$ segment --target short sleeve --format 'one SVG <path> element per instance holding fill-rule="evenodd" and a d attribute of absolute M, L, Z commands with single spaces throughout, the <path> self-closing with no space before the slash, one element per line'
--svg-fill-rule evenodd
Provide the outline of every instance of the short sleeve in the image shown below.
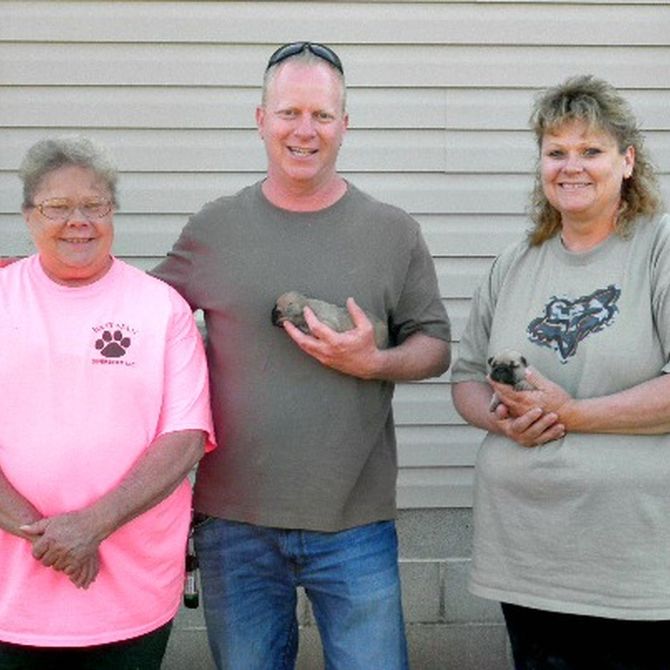
<path fill-rule="evenodd" d="M 434 262 L 417 224 L 415 242 L 411 252 L 407 271 L 401 295 L 393 315 L 393 334 L 396 342 L 401 343 L 411 335 L 417 332 L 450 342 L 451 332 L 449 318 L 441 299 Z"/>
<path fill-rule="evenodd" d="M 652 307 L 658 335 L 666 362 L 662 369 L 665 374 L 670 373 L 670 214 L 664 214 L 660 221 L 651 259 Z"/>
<path fill-rule="evenodd" d="M 188 304 L 172 289 L 168 289 L 172 309 L 165 351 L 164 393 L 157 434 L 198 428 L 208 434 L 206 449 L 211 450 L 215 445 L 215 440 L 210 406 L 209 381 L 203 342 Z"/>

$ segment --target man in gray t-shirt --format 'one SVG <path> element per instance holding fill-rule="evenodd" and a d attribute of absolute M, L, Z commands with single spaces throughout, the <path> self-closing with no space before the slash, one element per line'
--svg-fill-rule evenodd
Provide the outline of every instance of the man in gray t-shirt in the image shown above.
<path fill-rule="evenodd" d="M 329 668 L 407 668 L 407 655 L 401 608 L 394 518 L 397 463 L 391 402 L 394 382 L 441 375 L 449 365 L 449 322 L 440 298 L 433 264 L 417 223 L 403 211 L 366 195 L 336 173 L 336 158 L 348 125 L 342 64 L 336 54 L 320 43 L 293 43 L 280 48 L 270 59 L 256 119 L 269 161 L 265 180 L 208 204 L 189 221 L 172 251 L 153 273 L 176 287 L 195 309 L 204 310 L 213 410 L 220 448 L 201 461 L 195 485 L 195 504 L 199 522 L 195 536 L 202 572 L 205 614 L 212 653 L 219 668 L 292 668 L 297 650 L 296 587 L 301 584 L 312 602 Z M 290 289 L 348 308 L 355 328 L 338 334 L 304 310 L 310 333 L 303 333 L 289 323 L 274 328 L 270 316 L 277 297 Z M 378 349 L 366 311 L 389 324 L 390 347 Z"/>

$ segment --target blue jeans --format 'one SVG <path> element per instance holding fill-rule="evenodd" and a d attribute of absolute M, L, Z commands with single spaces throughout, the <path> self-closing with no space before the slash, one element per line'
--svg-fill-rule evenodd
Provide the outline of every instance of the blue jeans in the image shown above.
<path fill-rule="evenodd" d="M 321 637 L 327 670 L 404 670 L 408 667 L 406 643 L 401 605 L 395 525 L 393 521 L 380 522 L 334 533 L 267 528 L 210 517 L 195 527 L 195 542 L 200 564 L 205 617 L 211 650 L 218 670 L 277 670 L 294 668 L 298 645 L 298 622 L 296 617 L 297 587 L 302 586 L 310 600 Z"/>

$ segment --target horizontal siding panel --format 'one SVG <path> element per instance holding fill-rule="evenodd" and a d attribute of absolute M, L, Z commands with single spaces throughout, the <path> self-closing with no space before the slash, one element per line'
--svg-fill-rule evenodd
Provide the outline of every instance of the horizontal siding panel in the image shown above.
<path fill-rule="evenodd" d="M 252 47 L 235 45 L 169 44 L 164 45 L 84 43 L 80 44 L 42 43 L 0 44 L 0 79 L 9 84 L 123 85 L 178 85 L 186 87 L 196 85 L 259 85 L 264 69 L 258 50 Z"/>
<path fill-rule="evenodd" d="M 474 466 L 477 451 L 484 435 L 483 431 L 466 425 L 458 426 L 417 426 L 399 426 L 397 430 L 398 451 L 399 463 L 401 467 L 437 467 Z"/>
<path fill-rule="evenodd" d="M 397 387 L 393 403 L 395 420 L 397 425 L 410 425 L 414 424 L 427 425 L 448 425 L 464 423 L 452 405 L 449 384 L 432 381 L 420 383 L 402 384 Z"/>
<path fill-rule="evenodd" d="M 399 206 L 417 215 L 428 212 L 449 213 L 523 213 L 530 185 L 527 175 L 498 175 L 495 180 L 483 175 L 410 174 L 362 174 L 349 175 L 345 171 L 344 176 L 349 178 L 360 188 L 376 197 Z M 203 203 L 225 194 L 232 194 L 264 175 L 260 173 L 151 174 L 137 173 L 123 174 L 121 186 L 125 211 L 136 213 L 162 211 L 168 213 L 190 213 L 200 208 Z M 0 213 L 16 211 L 20 188 L 15 174 L 0 172 Z"/>
<path fill-rule="evenodd" d="M 115 216 L 115 239 L 114 248 L 116 253 L 127 258 L 138 255 L 152 257 L 157 260 L 163 257 L 171 248 L 187 221 L 188 217 L 183 215 L 126 215 L 118 212 Z"/>
<path fill-rule="evenodd" d="M 9 128 L 33 127 L 42 128 L 176 128 L 255 128 L 254 111 L 260 100 L 261 86 L 246 88 L 146 87 L 128 88 L 121 86 L 66 86 L 58 84 L 51 86 L 24 85 L 1 87 L 0 125 Z M 0 83 L 7 84 L 3 76 Z"/>
<path fill-rule="evenodd" d="M 118 211 L 114 217 L 115 236 L 114 253 L 129 259 L 136 255 L 161 258 L 170 248 L 188 219 L 182 215 L 165 215 L 157 214 L 129 215 Z M 0 255 L 25 255 L 27 249 L 31 248 L 28 232 L 22 217 L 18 212 L 21 203 L 17 200 L 14 214 L 10 213 L 0 215 L 0 228 L 3 232 L 1 237 L 2 243 Z M 123 206 L 123 191 L 119 197 Z"/>
<path fill-rule="evenodd" d="M 182 128 L 186 129 L 255 128 L 254 110 L 260 101 L 261 89 L 258 81 L 251 87 L 178 87 L 66 86 L 62 85 L 44 86 L 25 85 L 1 87 L 0 125 L 9 128 L 31 127 L 76 128 Z M 388 89 L 360 88 L 347 91 L 347 104 L 352 126 L 356 128 L 445 128 L 445 91 L 441 89 Z"/>
<path fill-rule="evenodd" d="M 435 266 L 442 296 L 462 298 L 470 298 L 490 266 L 491 260 L 485 257 L 450 257 L 435 259 Z"/>
<path fill-rule="evenodd" d="M 195 173 L 228 172 L 233 173 L 262 172 L 266 163 L 265 150 L 256 130 L 241 130 L 231 129 L 194 131 L 190 129 L 138 130 L 134 129 L 116 130 L 94 130 L 85 131 L 86 136 L 103 144 L 110 152 L 121 171 L 127 173 L 139 172 L 148 173 Z M 6 169 L 18 165 L 26 149 L 45 134 L 39 129 L 21 129 L 10 131 L 0 131 L 0 144 L 7 137 L 8 152 L 0 158 L 0 166 Z"/>
<path fill-rule="evenodd" d="M 17 86 L 1 86 L 0 126 L 10 128 L 34 127 L 45 128 L 106 128 L 255 129 L 254 110 L 260 99 L 260 87 L 212 87 L 140 86 L 129 88 L 110 86 L 21 85 Z M 352 128 L 438 129 L 476 131 L 527 131 L 527 122 L 536 89 L 500 88 L 393 88 L 361 88 L 349 90 L 347 98 Z M 625 89 L 621 87 L 646 131 L 670 130 L 670 118 L 665 97 L 660 90 Z M 546 81 L 547 86 L 558 80 Z"/>
<path fill-rule="evenodd" d="M 5 256 L 23 256 L 31 254 L 34 250 L 34 246 L 28 233 L 27 228 L 20 213 L 12 215 L 0 215 L 0 224 L 2 231 L 2 235 L 0 235 L 0 257 Z"/>
<path fill-rule="evenodd" d="M 522 131 L 507 131 L 493 130 L 485 132 L 478 131 L 448 130 L 446 134 L 446 173 L 533 173 L 538 155 L 538 150 L 534 134 L 530 130 Z M 653 131 L 645 130 L 645 142 L 654 159 L 663 172 L 670 173 L 670 131 Z"/>
<path fill-rule="evenodd" d="M 424 236 L 433 255 L 439 257 L 469 257 L 493 257 L 509 245 L 521 239 L 528 224 L 524 216 L 508 217 L 494 215 L 482 216 L 424 216 L 418 217 Z M 129 214 L 124 211 L 126 205 L 123 188 L 120 193 L 121 209 L 115 214 L 116 248 L 120 255 L 163 256 L 169 249 L 188 219 L 188 214 Z M 28 236 L 19 212 L 20 204 L 20 190 L 17 186 L 13 211 L 0 215 L 0 228 L 3 232 L 2 241 L 7 242 L 6 234 L 12 236 Z M 477 253 L 473 253 L 473 240 L 478 240 Z"/>
<path fill-rule="evenodd" d="M 484 435 L 483 431 L 465 425 L 455 426 L 401 426 L 397 427 L 398 445 L 398 460 L 401 468 L 398 483 L 398 499 L 400 507 L 452 507 L 469 506 L 471 502 L 470 490 L 474 473 L 473 468 L 478 449 Z"/>
<path fill-rule="evenodd" d="M 194 175 L 186 174 L 163 174 L 159 175 L 147 174 L 121 174 L 120 189 L 123 206 L 126 212 L 141 213 L 161 212 L 189 214 L 199 209 L 206 202 L 225 194 L 234 193 L 256 179 L 260 179 L 262 174 L 252 175 L 239 173 L 215 175 L 209 174 Z M 0 173 L 0 213 L 16 211 L 20 196 L 20 187 L 16 174 Z"/>
<path fill-rule="evenodd" d="M 530 89 L 498 87 L 494 90 L 474 87 L 453 88 L 446 91 L 446 121 L 448 129 L 494 130 L 525 130 L 528 126 L 528 121 L 533 101 L 540 88 L 553 85 L 563 80 L 564 76 L 548 77 L 538 87 L 534 86 Z M 670 130 L 670 116 L 667 112 L 667 93 L 662 85 L 648 89 L 637 88 L 635 83 L 628 85 L 612 79 L 632 107 L 641 126 L 647 130 Z M 565 73 L 565 77 L 588 72 L 586 69 L 582 66 Z M 588 73 L 593 70 L 589 66 Z"/>
<path fill-rule="evenodd" d="M 351 130 L 347 134 L 338 163 L 343 172 L 442 172 L 450 174 L 531 173 L 538 153 L 531 131 L 499 131 L 481 132 L 426 130 Z M 243 130 L 230 129 L 220 130 L 87 130 L 86 135 L 100 142 L 108 148 L 123 172 L 262 172 L 266 163 L 265 149 L 255 129 Z M 27 148 L 45 135 L 44 129 L 0 129 L 0 170 L 16 169 Z M 670 132 L 645 132 L 647 145 L 656 162 L 670 174 Z"/>
<path fill-rule="evenodd" d="M 235 172 L 262 172 L 266 164 L 265 149 L 256 129 L 242 130 L 231 129 L 194 131 L 189 129 L 177 130 L 96 130 L 87 130 L 86 135 L 100 142 L 108 148 L 123 172 L 210 172 L 214 171 Z M 339 163 L 343 171 L 384 171 L 390 166 L 397 166 L 396 171 L 408 172 L 445 171 L 445 132 L 436 130 L 406 130 L 401 133 L 389 130 L 352 130 L 347 133 Z M 0 145 L 7 148 L 0 155 L 0 169 L 15 169 L 19 164 L 27 148 L 46 134 L 42 129 L 0 130 Z"/>
<path fill-rule="evenodd" d="M 392 50 L 361 45 L 351 47 L 343 57 L 347 65 L 348 81 L 351 86 L 365 86 L 456 87 L 544 86 L 586 69 L 620 86 L 655 88 L 670 86 L 670 70 L 667 66 L 667 51 L 660 47 L 581 47 L 561 46 L 559 59 L 554 46 L 409 46 Z M 256 47 L 242 45 L 164 44 L 159 45 L 127 44 L 120 48 L 116 44 L 0 43 L 0 80 L 8 84 L 124 85 L 237 86 L 258 86 L 264 70 L 264 58 Z"/>
<path fill-rule="evenodd" d="M 393 86 L 386 88 L 375 88 L 372 84 L 368 87 L 349 87 L 347 93 L 347 103 L 351 126 L 359 128 L 395 128 L 399 129 L 424 128 L 446 128 L 446 110 L 448 91 L 442 88 L 420 87 L 404 88 Z"/>
<path fill-rule="evenodd" d="M 300 17 L 300 32 L 335 45 L 344 54 L 349 47 L 339 45 L 384 43 L 391 35 L 397 44 L 481 43 L 487 41 L 514 43 L 666 44 L 670 12 L 667 6 L 617 6 L 610 3 L 563 9 L 561 22 L 557 25 L 555 3 L 502 4 L 498 3 L 441 3 L 300 2 L 265 3 L 261 2 L 177 3 L 135 2 L 94 3 L 86 2 L 30 3 L 4 2 L 0 40 L 53 39 L 55 33 L 60 39 L 73 42 L 88 41 L 93 34 L 100 42 L 193 42 L 208 43 L 257 41 L 261 35 L 268 51 L 275 44 L 294 40 L 296 15 Z"/>
<path fill-rule="evenodd" d="M 454 299 L 448 299 L 444 301 L 445 306 L 449 315 L 452 333 L 451 334 L 452 340 L 456 342 L 459 341 L 462 333 L 465 328 L 470 311 L 470 302 L 471 295 L 466 298 Z M 452 360 L 456 360 L 456 352 L 452 349 Z"/>
<path fill-rule="evenodd" d="M 438 469 L 430 468 L 423 469 L 405 468 L 401 469 L 398 476 L 398 507 L 403 508 L 471 507 L 472 503 L 472 487 L 474 479 L 474 469 L 450 467 Z"/>
<path fill-rule="evenodd" d="M 370 61 L 360 57 L 360 76 L 358 58 L 353 61 L 351 81 L 357 85 L 361 82 L 374 81 L 377 85 L 390 86 L 406 85 L 411 86 L 479 87 L 520 86 L 544 86 L 585 70 L 607 79 L 617 86 L 629 86 L 657 88 L 670 86 L 670 70 L 667 66 L 667 49 L 651 47 L 580 47 L 560 46 L 560 58 L 554 46 L 542 47 L 516 46 L 481 46 L 410 47 L 394 50 L 392 58 Z"/>
<path fill-rule="evenodd" d="M 525 215 L 508 216 L 495 214 L 481 215 L 437 215 L 421 214 L 417 219 L 433 256 L 473 256 L 475 246 L 472 242 L 476 240 L 476 255 L 485 256 L 493 256 L 499 254 L 503 249 L 521 238 L 530 225 L 529 221 Z"/>
<path fill-rule="evenodd" d="M 446 134 L 446 172 L 477 173 L 528 173 L 534 168 L 537 152 L 534 136 L 530 131 L 490 131 L 486 132 L 449 130 Z"/>

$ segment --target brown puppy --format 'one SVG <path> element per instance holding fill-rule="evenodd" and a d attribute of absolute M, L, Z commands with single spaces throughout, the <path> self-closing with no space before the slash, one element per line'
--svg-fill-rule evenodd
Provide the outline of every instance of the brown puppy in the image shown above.
<path fill-rule="evenodd" d="M 309 334 L 309 328 L 304 318 L 304 308 L 308 306 L 314 313 L 318 320 L 322 322 L 337 332 L 344 332 L 355 327 L 347 309 L 321 300 L 307 297 L 295 291 L 290 291 L 279 296 L 272 311 L 272 324 L 280 327 L 284 321 L 289 321 L 303 332 Z M 380 349 L 388 347 L 388 325 L 366 311 L 367 316 L 373 325 L 376 345 Z"/>
<path fill-rule="evenodd" d="M 519 352 L 511 349 L 507 349 L 500 352 L 487 360 L 490 368 L 490 376 L 492 380 L 513 386 L 515 390 L 531 390 L 536 388 L 525 379 L 525 373 L 527 365 L 526 358 Z M 490 411 L 494 411 L 500 403 L 498 395 L 494 392 L 489 407 Z"/>

